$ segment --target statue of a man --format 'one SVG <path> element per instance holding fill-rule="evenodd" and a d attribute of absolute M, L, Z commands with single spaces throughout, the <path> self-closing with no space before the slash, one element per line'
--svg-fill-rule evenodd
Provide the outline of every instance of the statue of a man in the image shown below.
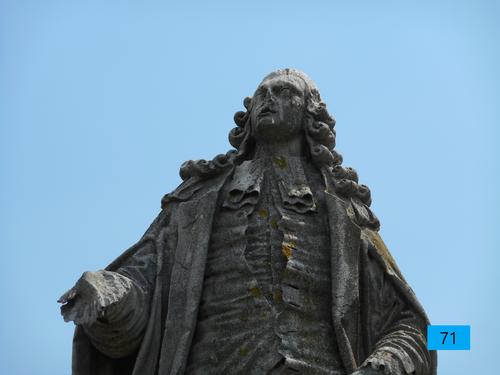
<path fill-rule="evenodd" d="M 229 139 L 235 149 L 210 161 L 188 161 L 181 168 L 182 185 L 162 199 L 162 211 L 139 242 L 126 251 L 104 270 L 84 273 L 76 285 L 61 297 L 63 317 L 77 324 L 73 346 L 73 375 L 207 375 L 240 374 L 248 375 L 281 374 L 333 375 L 404 374 L 427 375 L 436 374 L 436 356 L 426 348 L 426 315 L 378 234 L 379 223 L 369 207 L 371 201 L 369 189 L 359 183 L 355 170 L 341 166 L 342 158 L 335 150 L 335 124 L 312 81 L 301 71 L 286 69 L 274 72 L 265 77 L 252 98 L 244 99 L 245 112 L 235 114 L 236 128 L 230 132 Z"/>

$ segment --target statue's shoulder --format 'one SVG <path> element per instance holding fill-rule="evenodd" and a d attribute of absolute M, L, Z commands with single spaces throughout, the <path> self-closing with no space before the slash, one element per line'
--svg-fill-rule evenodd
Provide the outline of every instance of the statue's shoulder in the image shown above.
<path fill-rule="evenodd" d="M 365 185 L 359 184 L 357 174 L 352 168 L 345 168 L 338 166 L 333 170 L 327 170 L 324 175 L 325 179 L 326 191 L 342 200 L 348 215 L 351 220 L 362 229 L 370 229 L 376 231 L 380 230 L 380 222 L 370 207 L 371 203 L 371 194 L 369 188 Z"/>
<path fill-rule="evenodd" d="M 388 264 L 392 265 L 396 264 L 386 245 L 381 236 L 379 232 L 368 228 L 363 228 L 361 232 L 361 238 L 367 242 L 369 246 L 376 250 L 377 252 Z"/>
<path fill-rule="evenodd" d="M 366 203 L 362 202 L 359 198 L 355 197 L 347 197 L 348 212 L 354 222 L 359 226 L 364 229 L 369 229 L 376 232 L 380 229 L 380 223 L 378 219 L 370 207 Z"/>
<path fill-rule="evenodd" d="M 224 154 L 220 154 L 216 156 L 211 160 L 189 160 L 182 164 L 180 170 L 180 175 L 183 181 L 174 191 L 165 195 L 162 200 L 162 210 L 170 202 L 182 202 L 197 198 L 211 191 L 220 189 L 228 175 L 233 171 L 234 167 L 233 160 L 236 154 L 236 150 L 232 150 Z"/>
<path fill-rule="evenodd" d="M 190 176 L 186 179 L 175 189 L 171 192 L 162 197 L 161 204 L 163 210 L 168 204 L 175 203 L 184 202 L 201 198 L 208 193 L 212 191 L 219 191 L 226 179 L 232 172 L 234 168 L 228 168 L 215 174 L 197 175 Z"/>

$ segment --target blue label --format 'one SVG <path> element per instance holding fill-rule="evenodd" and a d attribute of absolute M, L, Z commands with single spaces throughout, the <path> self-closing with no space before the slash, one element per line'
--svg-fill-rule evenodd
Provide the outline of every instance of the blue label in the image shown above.
<path fill-rule="evenodd" d="M 429 325 L 427 328 L 427 339 L 428 341 L 427 346 L 429 350 L 470 350 L 470 325 Z"/>

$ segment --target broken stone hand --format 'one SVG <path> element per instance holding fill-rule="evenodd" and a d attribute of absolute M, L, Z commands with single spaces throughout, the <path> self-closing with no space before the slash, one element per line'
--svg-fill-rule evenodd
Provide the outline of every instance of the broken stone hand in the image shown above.
<path fill-rule="evenodd" d="M 103 270 L 95 272 L 84 272 L 76 284 L 59 298 L 58 302 L 62 304 L 61 309 L 61 314 L 66 322 L 73 321 L 78 325 L 91 325 L 99 319 L 104 319 L 107 311 L 115 306 L 129 295 L 132 288 L 132 281 L 118 273 Z"/>

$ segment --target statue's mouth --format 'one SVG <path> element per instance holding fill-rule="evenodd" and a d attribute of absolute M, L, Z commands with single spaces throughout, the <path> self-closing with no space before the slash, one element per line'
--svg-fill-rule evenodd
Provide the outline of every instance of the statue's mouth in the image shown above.
<path fill-rule="evenodd" d="M 259 118 L 262 117 L 271 115 L 275 113 L 276 111 L 273 110 L 268 107 L 263 107 L 259 112 L 257 117 Z"/>

